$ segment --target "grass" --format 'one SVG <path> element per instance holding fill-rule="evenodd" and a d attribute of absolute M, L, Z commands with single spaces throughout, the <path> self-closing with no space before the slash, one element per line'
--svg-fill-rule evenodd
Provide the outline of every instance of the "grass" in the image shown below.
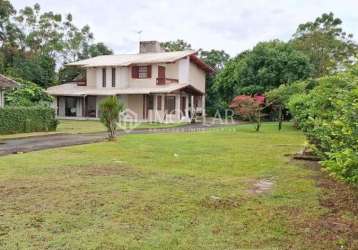
<path fill-rule="evenodd" d="M 20 133 L 16 134 L 0 135 L 0 139 L 10 139 L 27 137 L 48 135 L 61 133 L 72 134 L 88 133 L 105 132 L 106 130 L 105 126 L 99 121 L 95 120 L 59 120 L 59 124 L 56 131 L 48 132 L 42 132 Z M 134 124 L 128 123 L 122 124 L 118 129 L 124 128 L 145 129 L 160 128 L 164 128 L 175 127 L 183 125 L 183 123 L 171 123 L 167 124 L 152 122 L 154 123 L 148 122 L 144 123 L 132 123 Z"/>
<path fill-rule="evenodd" d="M 41 151 L 25 154 L 0 157 L 0 248 L 5 249 L 237 249 L 241 248 L 292 249 L 329 249 L 350 244 L 344 234 L 337 233 L 334 238 L 325 230 L 313 227 L 313 222 L 321 219 L 329 211 L 320 204 L 320 191 L 312 177 L 314 171 L 291 162 L 285 155 L 300 150 L 305 140 L 302 134 L 286 124 L 280 133 L 273 124 L 264 124 L 260 133 L 254 133 L 251 124 L 205 132 L 140 135 L 128 135 L 118 138 L 118 142 L 109 142 Z M 256 194 L 255 183 L 263 179 L 273 182 L 272 190 Z M 355 215 L 345 211 L 344 216 L 350 220 L 356 220 Z"/>

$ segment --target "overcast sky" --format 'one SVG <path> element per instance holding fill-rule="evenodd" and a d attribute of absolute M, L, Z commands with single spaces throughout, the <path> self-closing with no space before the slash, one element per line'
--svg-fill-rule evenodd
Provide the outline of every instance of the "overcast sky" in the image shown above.
<path fill-rule="evenodd" d="M 10 0 L 16 9 L 39 3 L 44 11 L 51 10 L 62 14 L 71 13 L 74 18 L 74 22 L 79 26 L 89 24 L 97 42 L 103 42 L 113 49 L 116 53 L 136 53 L 138 49 L 138 40 L 155 40 L 162 41 L 182 39 L 192 44 L 194 49 L 223 49 L 232 55 L 253 47 L 259 41 L 275 39 L 288 40 L 295 31 L 300 23 L 313 20 L 324 12 L 334 12 L 336 16 L 342 18 L 344 30 L 358 36 L 358 0 L 231 0 L 146 0 L 114 0 L 110 1 L 86 0 Z M 141 37 L 136 33 L 142 29 Z"/>

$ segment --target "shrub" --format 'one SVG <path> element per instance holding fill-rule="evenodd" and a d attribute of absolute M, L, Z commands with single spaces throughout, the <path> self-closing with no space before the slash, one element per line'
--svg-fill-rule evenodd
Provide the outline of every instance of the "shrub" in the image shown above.
<path fill-rule="evenodd" d="M 123 109 L 123 105 L 119 102 L 117 97 L 115 96 L 110 96 L 103 100 L 100 104 L 100 111 L 101 115 L 100 119 L 103 124 L 107 127 L 108 135 L 108 136 L 110 140 L 114 139 L 117 126 L 117 122 L 119 117 L 119 111 L 120 113 Z"/>
<path fill-rule="evenodd" d="M 26 106 L 43 105 L 48 106 L 52 103 L 53 99 L 50 95 L 46 93 L 44 89 L 32 82 L 17 78 L 14 79 L 22 85 L 14 89 L 6 92 L 5 97 L 7 105 L 14 106 Z"/>
<path fill-rule="evenodd" d="M 6 134 L 27 132 L 48 131 L 55 131 L 58 123 L 55 117 L 55 112 L 53 108 L 41 106 L 25 107 L 19 107 L 5 106 L 4 108 L 0 108 L 0 134 Z"/>
<path fill-rule="evenodd" d="M 355 71 L 351 71 L 321 78 L 318 81 L 318 85 L 311 91 L 307 94 L 303 94 L 293 95 L 290 99 L 288 106 L 298 125 L 305 133 L 310 143 L 314 145 L 317 153 L 323 158 L 322 164 L 332 175 L 352 183 L 358 183 L 358 76 Z"/>

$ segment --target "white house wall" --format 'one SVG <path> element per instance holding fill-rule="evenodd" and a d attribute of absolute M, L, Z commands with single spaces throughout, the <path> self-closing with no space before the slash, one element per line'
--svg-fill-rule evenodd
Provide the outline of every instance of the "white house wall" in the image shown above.
<path fill-rule="evenodd" d="M 96 68 L 88 68 L 86 71 L 86 76 L 87 86 L 94 87 L 96 86 L 97 77 L 96 74 Z"/>
<path fill-rule="evenodd" d="M 191 62 L 190 64 L 189 71 L 189 84 L 190 84 L 203 92 L 205 92 L 205 85 L 206 77 L 205 72 L 201 69 L 195 64 Z"/>
<path fill-rule="evenodd" d="M 189 63 L 190 65 L 189 57 L 185 57 L 187 58 L 180 59 L 178 65 L 178 77 L 179 83 L 188 84 L 189 82 Z"/>

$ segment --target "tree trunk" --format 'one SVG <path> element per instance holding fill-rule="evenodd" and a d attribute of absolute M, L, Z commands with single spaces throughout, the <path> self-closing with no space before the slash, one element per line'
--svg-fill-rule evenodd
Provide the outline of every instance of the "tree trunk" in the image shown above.
<path fill-rule="evenodd" d="M 258 109 L 257 117 L 256 121 L 257 120 L 256 132 L 259 132 L 261 125 L 261 111 L 262 110 Z"/>
<path fill-rule="evenodd" d="M 278 110 L 279 108 L 278 112 L 278 116 L 279 126 L 278 125 L 279 132 L 282 128 L 282 123 L 283 119 L 282 114 L 282 105 L 279 105 Z"/>

